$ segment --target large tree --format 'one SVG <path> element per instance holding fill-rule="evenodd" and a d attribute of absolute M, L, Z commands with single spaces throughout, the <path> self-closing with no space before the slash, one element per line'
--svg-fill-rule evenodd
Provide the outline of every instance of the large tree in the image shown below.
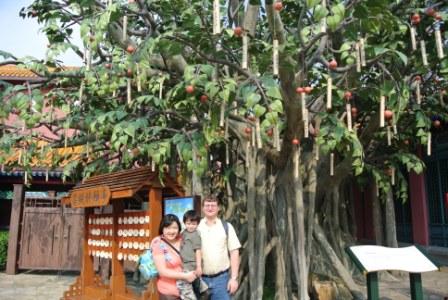
<path fill-rule="evenodd" d="M 135 166 L 154 165 L 161 170 L 176 170 L 194 194 L 219 193 L 225 201 L 227 218 L 237 227 L 244 245 L 238 299 L 261 299 L 267 282 L 273 283 L 276 299 L 309 299 L 310 275 L 323 276 L 342 283 L 338 291 L 342 294 L 345 287 L 355 296 L 362 290 L 353 279 L 353 269 L 344 253 L 344 248 L 354 242 L 353 184 L 373 186 L 376 237 L 379 244 L 397 246 L 393 201 L 406 201 L 408 171 L 422 172 L 423 165 L 416 152 L 419 148 L 429 152 L 431 136 L 447 119 L 445 106 L 448 65 L 444 22 L 448 5 L 445 1 L 378 1 L 287 0 L 280 2 L 252 0 L 140 0 L 130 1 L 58 0 L 38 0 L 20 12 L 23 17 L 37 18 L 49 40 L 48 57 L 44 62 L 31 59 L 18 59 L 3 52 L 5 62 L 23 65 L 45 78 L 42 82 L 24 86 L 3 86 L 0 116 L 4 118 L 18 113 L 28 129 L 44 125 L 60 136 L 43 146 L 37 146 L 38 138 L 22 128 L 6 127 L 1 138 L 2 157 L 19 147 L 25 151 L 22 160 L 6 167 L 29 168 L 30 158 L 56 147 L 85 146 L 82 158 L 65 166 L 64 175 L 75 178 Z M 53 58 L 70 48 L 84 58 L 86 64 L 78 69 L 62 66 Z M 73 27 L 79 27 L 83 45 L 73 43 Z M 55 117 L 56 108 L 65 112 Z M 69 128 L 75 134 L 67 139 Z"/>

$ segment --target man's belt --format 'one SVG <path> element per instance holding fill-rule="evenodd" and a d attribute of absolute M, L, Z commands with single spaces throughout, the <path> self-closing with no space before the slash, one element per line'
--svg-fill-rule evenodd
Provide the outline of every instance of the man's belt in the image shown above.
<path fill-rule="evenodd" d="M 202 277 L 211 278 L 213 278 L 221 275 L 229 271 L 229 269 L 225 269 L 227 270 L 224 270 L 220 272 L 210 275 L 203 274 Z"/>

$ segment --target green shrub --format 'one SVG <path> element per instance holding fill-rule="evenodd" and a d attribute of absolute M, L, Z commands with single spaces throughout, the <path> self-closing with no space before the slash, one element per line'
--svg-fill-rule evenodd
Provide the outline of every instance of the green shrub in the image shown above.
<path fill-rule="evenodd" d="M 8 231 L 0 231 L 0 270 L 4 269 L 6 266 L 7 259 L 8 245 Z"/>

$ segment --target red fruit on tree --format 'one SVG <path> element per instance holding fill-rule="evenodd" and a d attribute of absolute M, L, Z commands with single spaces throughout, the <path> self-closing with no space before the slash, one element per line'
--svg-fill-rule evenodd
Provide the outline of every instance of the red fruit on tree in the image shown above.
<path fill-rule="evenodd" d="M 329 68 L 333 70 L 337 68 L 338 64 L 336 60 L 334 59 L 332 59 L 329 63 Z"/>
<path fill-rule="evenodd" d="M 411 16 L 411 20 L 412 24 L 416 25 L 420 23 L 421 19 L 419 14 L 416 13 Z"/>
<path fill-rule="evenodd" d="M 304 89 L 305 88 L 299 87 L 296 88 L 296 93 L 299 94 L 300 94 L 305 92 Z"/>
<path fill-rule="evenodd" d="M 407 139 L 403 141 L 405 145 L 409 145 L 410 143 L 408 139 Z"/>
<path fill-rule="evenodd" d="M 110 69 L 112 68 L 112 64 L 108 63 L 106 63 L 105 66 L 105 68 Z"/>
<path fill-rule="evenodd" d="M 436 13 L 434 17 L 436 20 L 441 21 L 443 19 L 441 14 L 437 13 Z"/>
<path fill-rule="evenodd" d="M 356 117 L 358 113 L 358 109 L 356 107 L 352 107 L 351 110 L 351 115 L 354 117 Z"/>
<path fill-rule="evenodd" d="M 433 123 L 433 127 L 438 128 L 442 125 L 441 124 L 440 120 L 434 120 Z"/>
<path fill-rule="evenodd" d="M 393 115 L 393 111 L 389 110 L 385 110 L 384 113 L 384 118 L 387 120 L 391 119 Z"/>
<path fill-rule="evenodd" d="M 266 135 L 270 137 L 273 136 L 273 129 L 272 128 L 268 128 L 270 129 L 266 130 Z"/>
<path fill-rule="evenodd" d="M 195 89 L 193 85 L 188 85 L 185 89 L 186 93 L 190 94 L 194 93 Z"/>
<path fill-rule="evenodd" d="M 422 76 L 418 75 L 416 76 L 415 76 L 414 80 L 417 81 L 421 81 L 421 77 Z"/>
<path fill-rule="evenodd" d="M 128 68 L 126 72 L 126 76 L 129 77 L 133 77 L 133 72 L 131 68 Z"/>
<path fill-rule="evenodd" d="M 344 94 L 344 98 L 347 102 L 348 101 L 352 98 L 352 93 L 350 91 L 346 91 Z"/>
<path fill-rule="evenodd" d="M 241 37 L 243 33 L 243 31 L 242 27 L 238 27 L 240 26 L 234 28 L 234 35 L 238 37 Z"/>
<path fill-rule="evenodd" d="M 134 46 L 130 45 L 128 45 L 126 49 L 127 52 L 131 54 L 135 52 L 135 50 Z"/>
<path fill-rule="evenodd" d="M 206 103 L 208 99 L 208 96 L 206 95 L 202 95 L 200 96 L 200 100 L 202 103 Z"/>
<path fill-rule="evenodd" d="M 306 87 L 304 87 L 304 91 L 306 94 L 310 94 L 312 90 L 312 87 L 308 86 Z"/>
<path fill-rule="evenodd" d="M 274 5 L 274 9 L 277 11 L 281 11 L 283 9 L 283 5 L 282 2 L 278 1 L 280 2 L 275 2 Z"/>
<path fill-rule="evenodd" d="M 36 17 L 37 15 L 37 11 L 36 10 L 32 10 L 31 13 L 32 17 Z"/>
<path fill-rule="evenodd" d="M 293 139 L 292 139 L 291 143 L 294 145 L 299 145 L 300 142 L 299 139 L 295 138 Z"/>
<path fill-rule="evenodd" d="M 252 129 L 250 127 L 246 127 L 245 129 L 245 133 L 248 135 L 252 133 Z"/>

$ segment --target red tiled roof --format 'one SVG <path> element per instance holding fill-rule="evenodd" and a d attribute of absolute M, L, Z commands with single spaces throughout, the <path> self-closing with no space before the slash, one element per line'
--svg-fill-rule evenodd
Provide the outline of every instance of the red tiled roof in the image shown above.
<path fill-rule="evenodd" d="M 54 158 L 58 158 L 60 159 L 58 167 L 63 167 L 72 161 L 76 161 L 81 159 L 86 150 L 86 146 L 73 146 L 75 147 L 57 148 L 53 148 L 43 153 L 35 155 L 31 159 L 30 165 L 34 168 L 49 166 L 51 166 Z M 12 155 L 7 158 L 5 162 L 6 165 L 12 165 L 20 160 L 25 150 L 21 149 L 15 148 Z M 38 141 L 37 144 L 39 148 L 43 148 L 47 143 L 43 141 Z"/>
<path fill-rule="evenodd" d="M 39 76 L 30 70 L 16 66 L 17 65 L 3 65 L 5 66 L 0 66 L 0 77 L 25 78 L 23 79 L 30 78 L 36 79 L 40 78 Z"/>
<path fill-rule="evenodd" d="M 18 65 L 2 65 L 4 66 L 0 66 L 0 78 L 4 80 L 29 80 L 29 79 L 33 80 L 37 80 L 43 78 L 38 75 L 32 71 L 26 68 L 17 66 Z M 50 72 L 63 70 L 67 71 L 71 71 L 79 69 L 79 67 L 63 66 L 65 67 L 59 68 L 49 68 Z"/>

